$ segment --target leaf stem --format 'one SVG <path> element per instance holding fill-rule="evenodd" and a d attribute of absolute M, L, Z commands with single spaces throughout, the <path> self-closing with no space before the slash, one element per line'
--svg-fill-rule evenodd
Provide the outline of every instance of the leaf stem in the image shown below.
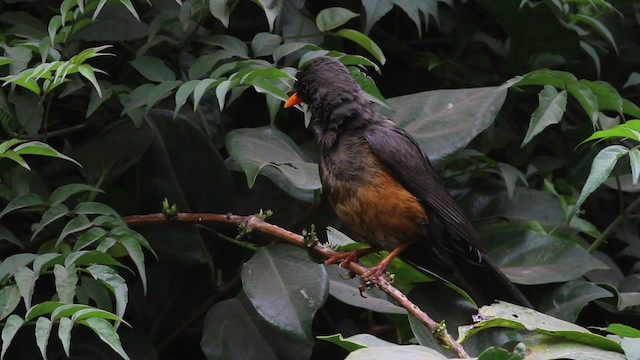
<path fill-rule="evenodd" d="M 628 218 L 631 214 L 640 204 L 640 197 L 638 197 L 620 214 L 611 223 L 592 244 L 588 247 L 587 252 L 592 253 L 600 247 L 605 241 L 617 226 L 619 226 L 625 218 Z"/>

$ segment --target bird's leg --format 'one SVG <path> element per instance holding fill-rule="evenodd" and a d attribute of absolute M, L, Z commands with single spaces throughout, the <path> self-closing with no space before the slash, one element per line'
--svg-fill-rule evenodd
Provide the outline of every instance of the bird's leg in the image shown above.
<path fill-rule="evenodd" d="M 400 245 L 393 250 L 383 259 L 375 265 L 370 268 L 364 273 L 360 276 L 364 280 L 373 280 L 375 283 L 375 279 L 382 275 L 386 270 L 386 269 L 393 259 L 409 246 L 409 243 Z"/>
<path fill-rule="evenodd" d="M 357 262 L 359 258 L 363 256 L 381 250 L 375 247 L 367 248 L 349 251 L 343 252 L 336 252 L 336 254 L 332 256 L 328 259 L 324 261 L 324 265 L 329 265 L 338 262 L 340 267 L 344 267 L 351 262 Z"/>

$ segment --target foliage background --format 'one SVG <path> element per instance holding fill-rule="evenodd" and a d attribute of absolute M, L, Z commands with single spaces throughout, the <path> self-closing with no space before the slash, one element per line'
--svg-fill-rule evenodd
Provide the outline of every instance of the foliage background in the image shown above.
<path fill-rule="evenodd" d="M 0 93 L 0 207 L 0 310 L 3 358 L 130 358 L 134 359 L 325 358 L 410 358 L 415 350 L 423 358 L 443 358 L 428 331 L 375 289 L 360 299 L 355 284 L 342 280 L 336 267 L 322 267 L 303 250 L 276 243 L 276 239 L 232 227 L 165 224 L 131 228 L 123 216 L 169 211 L 173 203 L 180 212 L 252 214 L 271 209 L 270 221 L 297 232 L 314 229 L 321 240 L 348 244 L 318 188 L 315 142 L 306 130 L 303 112 L 280 110 L 299 66 L 310 58 L 327 52 L 342 59 L 378 107 L 417 138 L 475 224 L 490 254 L 533 301 L 536 310 L 567 322 L 551 320 L 538 313 L 493 330 L 487 322 L 463 344 L 475 356 L 492 346 L 503 346 L 521 360 L 525 353 L 581 359 L 587 352 L 601 359 L 637 358 L 640 252 L 636 214 L 640 132 L 639 119 L 640 5 L 633 1 L 328 1 L 136 1 L 76 0 L 54 1 L 6 0 L 0 3 L 0 71 L 4 84 Z M 395 265 L 396 284 L 435 319 L 443 319 L 454 334 L 478 311 L 458 294 L 402 264 Z M 508 353 L 489 349 L 482 357 L 505 359 Z M 598 327 L 593 333 L 616 335 L 607 340 L 573 324 Z M 316 337 L 341 333 L 348 340 Z M 394 344 L 418 344 L 422 347 L 400 347 Z"/>

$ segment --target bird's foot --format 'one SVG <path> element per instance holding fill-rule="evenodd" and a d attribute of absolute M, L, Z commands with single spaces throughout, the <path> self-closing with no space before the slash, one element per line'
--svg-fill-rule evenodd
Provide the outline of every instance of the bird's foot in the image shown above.
<path fill-rule="evenodd" d="M 376 249 L 372 248 L 367 248 L 363 249 L 355 250 L 343 252 L 337 252 L 332 256 L 328 259 L 324 261 L 324 264 L 327 265 L 333 264 L 339 262 L 339 267 L 346 267 L 349 263 L 358 261 L 360 257 L 371 253 L 377 251 Z"/>
<path fill-rule="evenodd" d="M 360 296 L 364 298 L 364 291 L 371 288 L 376 285 L 378 285 L 381 279 L 385 278 L 390 281 L 391 275 L 386 272 L 386 265 L 380 263 L 368 269 L 368 270 L 361 275 L 361 279 L 360 283 L 358 287 L 360 294 Z"/>

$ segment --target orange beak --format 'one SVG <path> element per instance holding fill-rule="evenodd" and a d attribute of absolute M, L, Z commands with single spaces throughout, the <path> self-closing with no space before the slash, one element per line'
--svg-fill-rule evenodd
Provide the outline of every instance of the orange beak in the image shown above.
<path fill-rule="evenodd" d="M 288 108 L 301 103 L 302 101 L 302 99 L 296 94 L 298 93 L 293 93 L 286 101 L 284 105 L 284 108 Z"/>

